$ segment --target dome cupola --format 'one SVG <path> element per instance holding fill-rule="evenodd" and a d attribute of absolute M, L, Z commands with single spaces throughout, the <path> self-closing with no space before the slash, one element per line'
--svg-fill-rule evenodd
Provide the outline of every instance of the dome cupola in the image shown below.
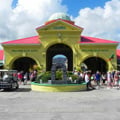
<path fill-rule="evenodd" d="M 51 15 L 47 22 L 44 24 L 46 25 L 56 21 L 56 20 L 60 20 L 59 19 L 63 21 L 67 22 L 71 24 L 74 24 L 74 21 L 71 20 L 69 16 L 65 13 L 53 13 L 55 14 Z"/>
<path fill-rule="evenodd" d="M 66 21 L 71 21 L 70 17 L 68 15 L 64 13 L 56 13 L 51 16 L 50 17 L 48 20 L 49 21 L 59 19 L 68 20 Z"/>

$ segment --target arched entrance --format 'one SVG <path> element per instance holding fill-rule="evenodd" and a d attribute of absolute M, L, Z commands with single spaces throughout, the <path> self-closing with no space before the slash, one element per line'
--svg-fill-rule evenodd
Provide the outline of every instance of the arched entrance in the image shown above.
<path fill-rule="evenodd" d="M 57 44 L 53 45 L 47 49 L 46 56 L 46 70 L 49 71 L 51 70 L 52 64 L 52 58 L 56 55 L 61 54 L 65 56 L 66 56 L 66 57 L 68 61 L 68 71 L 72 71 L 73 69 L 73 54 L 72 49 L 68 46 L 64 44 Z"/>
<path fill-rule="evenodd" d="M 108 68 L 108 66 L 106 62 L 107 61 L 105 61 L 102 59 L 98 57 L 91 57 L 87 59 L 82 62 L 87 66 L 87 69 L 92 71 L 93 72 L 99 71 L 102 72 L 107 72 Z"/>
<path fill-rule="evenodd" d="M 32 70 L 35 64 L 36 65 L 35 59 L 34 61 L 32 58 L 26 57 L 22 57 L 17 59 L 13 62 L 12 69 L 14 69 L 20 71 L 28 72 L 31 68 Z"/>
<path fill-rule="evenodd" d="M 63 82 L 64 83 L 66 83 L 67 75 L 67 60 L 66 56 L 62 55 L 55 55 L 52 60 L 52 64 L 51 71 L 52 75 L 51 73 L 51 80 L 54 81 L 56 80 L 56 74 L 57 70 L 63 71 L 62 72 L 62 76 L 61 74 Z"/>
<path fill-rule="evenodd" d="M 59 55 L 55 55 L 52 59 L 52 65 L 55 64 L 60 63 L 65 65 L 66 67 L 66 71 L 68 68 L 68 62 L 67 57 L 61 54 L 57 54 Z M 59 70 L 59 67 L 58 68 Z"/>

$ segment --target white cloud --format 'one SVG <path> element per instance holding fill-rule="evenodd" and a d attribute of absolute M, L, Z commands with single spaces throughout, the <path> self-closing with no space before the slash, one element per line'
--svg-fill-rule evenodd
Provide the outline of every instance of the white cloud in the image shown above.
<path fill-rule="evenodd" d="M 10 28 L 8 27 L 10 14 L 12 9 L 11 9 L 10 5 L 11 7 L 11 1 L 13 0 L 0 0 L 0 39 L 6 40 L 4 39 L 8 38 L 6 37 L 10 35 L 8 33 L 10 32 Z"/>
<path fill-rule="evenodd" d="M 84 28 L 84 30 L 82 34 L 85 35 L 86 35 L 94 37 L 98 37 L 112 40 L 116 41 L 120 41 L 120 0 L 112 0 L 108 2 L 107 1 L 104 7 L 103 8 L 99 7 L 93 8 L 95 9 L 86 8 L 79 11 L 79 16 L 78 16 L 75 18 L 74 19 L 76 24 Z"/>
<path fill-rule="evenodd" d="M 16 39 L 30 36 L 38 34 L 36 33 L 35 28 L 40 26 L 40 25 L 45 23 L 52 14 L 56 12 L 67 12 L 67 7 L 62 5 L 61 0 L 18 0 L 18 4 L 17 4 L 16 8 L 13 9 L 11 8 L 12 0 L 0 0 L 0 42 Z M 79 10 L 79 14 L 74 20 L 76 24 L 84 28 L 82 35 L 86 35 L 94 37 L 98 37 L 117 41 L 120 41 L 120 0 L 112 0 L 108 2 L 107 1 L 103 8 L 99 7 L 97 7 L 93 9 L 87 8 Z"/>
<path fill-rule="evenodd" d="M 16 39 L 30 36 L 38 34 L 37 33 L 35 30 L 35 28 L 40 26 L 40 25 L 45 23 L 52 14 L 56 12 L 67 12 L 67 7 L 62 5 L 61 4 L 61 0 L 54 0 L 54 3 L 53 0 L 18 0 L 18 4 L 17 4 L 16 8 L 12 9 L 11 4 L 12 4 L 12 0 L 0 0 L 0 42 Z"/>

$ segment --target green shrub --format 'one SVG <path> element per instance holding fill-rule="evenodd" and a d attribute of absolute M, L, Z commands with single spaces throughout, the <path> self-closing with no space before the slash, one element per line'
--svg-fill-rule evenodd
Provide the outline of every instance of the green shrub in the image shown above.
<path fill-rule="evenodd" d="M 73 81 L 79 78 L 78 77 L 77 75 L 71 75 Z"/>
<path fill-rule="evenodd" d="M 51 79 L 51 73 L 49 72 L 44 72 L 46 73 L 42 73 L 37 76 L 36 82 L 39 83 L 40 83 L 40 81 L 41 79 L 43 83 L 48 82 L 49 79 Z"/>
<path fill-rule="evenodd" d="M 56 80 L 62 80 L 62 76 L 63 72 L 61 70 L 57 70 L 59 71 L 56 71 Z"/>
<path fill-rule="evenodd" d="M 49 79 L 50 81 L 51 77 L 51 72 L 49 71 L 46 72 L 38 74 L 36 81 L 37 83 L 41 83 L 40 82 L 41 79 L 43 83 L 48 82 Z M 58 80 L 62 80 L 63 75 L 63 71 L 59 70 L 57 70 L 55 76 L 57 77 L 54 79 Z M 79 78 L 78 77 L 78 76 L 73 74 L 71 71 L 68 71 L 67 73 L 67 77 L 72 77 L 72 79 L 73 81 Z"/>
<path fill-rule="evenodd" d="M 68 78 L 69 77 L 74 74 L 73 73 L 72 71 L 68 71 L 67 74 Z"/>
<path fill-rule="evenodd" d="M 40 80 L 44 73 L 39 73 L 37 76 L 37 77 L 35 81 L 35 82 L 40 83 Z"/>
<path fill-rule="evenodd" d="M 72 77 L 73 82 L 74 80 L 78 79 L 78 75 L 74 75 L 72 71 L 68 71 L 67 74 L 68 77 Z"/>

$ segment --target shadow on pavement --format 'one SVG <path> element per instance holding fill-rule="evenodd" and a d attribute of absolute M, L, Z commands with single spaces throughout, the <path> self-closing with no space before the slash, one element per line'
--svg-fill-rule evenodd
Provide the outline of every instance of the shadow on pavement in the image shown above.
<path fill-rule="evenodd" d="M 20 88 L 16 90 L 12 89 L 8 90 L 1 90 L 0 92 L 30 92 L 32 90 L 29 88 Z"/>
<path fill-rule="evenodd" d="M 31 88 L 20 88 L 16 90 L 13 91 L 16 92 L 30 92 L 31 90 Z"/>
<path fill-rule="evenodd" d="M 31 90 L 30 86 L 29 88 L 27 87 L 21 87 L 17 89 L 4 89 L 6 90 L 2 89 L 1 88 L 0 92 L 30 92 Z"/>

